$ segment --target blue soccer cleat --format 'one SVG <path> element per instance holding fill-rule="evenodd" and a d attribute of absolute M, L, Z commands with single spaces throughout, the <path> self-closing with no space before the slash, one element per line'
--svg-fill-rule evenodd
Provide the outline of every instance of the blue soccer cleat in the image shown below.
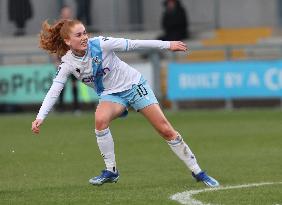
<path fill-rule="evenodd" d="M 119 174 L 118 171 L 115 173 L 112 172 L 107 170 L 102 170 L 102 171 L 101 175 L 95 177 L 90 179 L 89 182 L 90 184 L 95 185 L 103 185 L 105 183 L 115 183 L 117 182 L 119 178 Z"/>
<path fill-rule="evenodd" d="M 205 172 L 202 171 L 198 174 L 197 175 L 192 172 L 192 176 L 199 182 L 200 181 L 207 185 L 207 186 L 211 187 L 215 188 L 213 187 L 217 187 L 219 186 L 219 182 L 213 178 L 207 175 Z"/>

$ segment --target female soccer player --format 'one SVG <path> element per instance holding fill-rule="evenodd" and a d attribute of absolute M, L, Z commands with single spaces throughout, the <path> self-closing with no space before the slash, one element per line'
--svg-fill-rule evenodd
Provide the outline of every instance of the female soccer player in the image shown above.
<path fill-rule="evenodd" d="M 40 47 L 50 53 L 54 53 L 61 57 L 62 61 L 52 85 L 46 95 L 38 114 L 36 118 L 32 123 L 32 131 L 37 134 L 40 132 L 40 126 L 55 103 L 69 75 L 73 74 L 78 80 L 95 89 L 99 97 L 99 103 L 96 109 L 95 116 L 95 130 L 98 146 L 105 163 L 106 169 L 102 171 L 101 175 L 92 178 L 88 181 L 94 185 L 101 185 L 105 183 L 117 182 L 119 175 L 115 159 L 114 144 L 112 136 L 109 127 L 111 121 L 121 116 L 126 116 L 129 105 L 144 115 L 152 125 L 167 142 L 173 151 L 186 165 L 192 172 L 193 177 L 211 187 L 216 187 L 220 184 L 214 179 L 201 170 L 194 155 L 179 133 L 174 129 L 164 115 L 153 92 L 145 80 L 140 73 L 121 60 L 115 55 L 114 51 L 129 51 L 137 49 L 155 48 L 156 49 L 167 49 L 173 51 L 186 51 L 187 47 L 183 42 L 177 41 L 141 40 L 132 40 L 120 38 L 102 37 L 89 38 L 83 24 L 77 20 L 60 20 L 52 26 L 45 21 L 42 25 L 42 29 L 40 35 Z"/>

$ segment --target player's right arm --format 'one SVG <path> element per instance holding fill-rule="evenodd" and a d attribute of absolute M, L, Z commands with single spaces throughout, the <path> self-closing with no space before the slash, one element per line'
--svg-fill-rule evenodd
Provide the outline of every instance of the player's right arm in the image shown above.
<path fill-rule="evenodd" d="M 62 63 L 58 68 L 58 70 L 56 76 L 53 81 L 52 85 L 49 90 L 45 97 L 40 109 L 36 118 L 32 123 L 32 128 L 31 128 L 33 133 L 38 134 L 40 131 L 40 126 L 43 122 L 54 105 L 60 94 L 66 82 L 68 77 L 71 73 L 66 64 Z"/>

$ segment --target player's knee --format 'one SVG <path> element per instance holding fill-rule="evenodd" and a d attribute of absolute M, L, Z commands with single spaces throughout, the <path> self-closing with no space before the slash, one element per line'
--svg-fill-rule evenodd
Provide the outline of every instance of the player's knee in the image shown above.
<path fill-rule="evenodd" d="M 95 128 L 98 130 L 103 130 L 107 128 L 108 126 L 109 128 L 109 120 L 108 122 L 107 118 L 104 117 L 99 115 L 95 115 Z"/>
<path fill-rule="evenodd" d="M 175 133 L 176 133 L 174 129 L 173 129 L 169 123 L 165 122 L 163 122 L 159 128 L 158 131 L 162 137 L 166 139 L 166 140 L 170 140 L 174 138 L 175 137 Z"/>

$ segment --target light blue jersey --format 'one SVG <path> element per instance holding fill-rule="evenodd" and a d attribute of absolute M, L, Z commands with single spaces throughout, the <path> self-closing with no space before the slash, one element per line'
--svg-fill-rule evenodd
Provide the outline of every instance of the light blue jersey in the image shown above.
<path fill-rule="evenodd" d="M 62 58 L 62 62 L 59 67 L 57 74 L 53 81 L 53 83 L 44 100 L 37 116 L 38 119 L 44 119 L 52 108 L 65 84 L 69 75 L 73 74 L 76 78 L 88 86 L 93 87 L 99 96 L 122 92 L 131 89 L 133 84 L 137 85 L 140 81 L 142 75 L 136 70 L 118 58 L 115 53 L 117 51 L 127 51 L 139 49 L 153 48 L 162 49 L 168 49 L 171 43 L 167 41 L 151 40 L 132 40 L 120 38 L 103 37 L 99 36 L 88 40 L 88 48 L 84 57 L 75 56 L 70 49 Z"/>

